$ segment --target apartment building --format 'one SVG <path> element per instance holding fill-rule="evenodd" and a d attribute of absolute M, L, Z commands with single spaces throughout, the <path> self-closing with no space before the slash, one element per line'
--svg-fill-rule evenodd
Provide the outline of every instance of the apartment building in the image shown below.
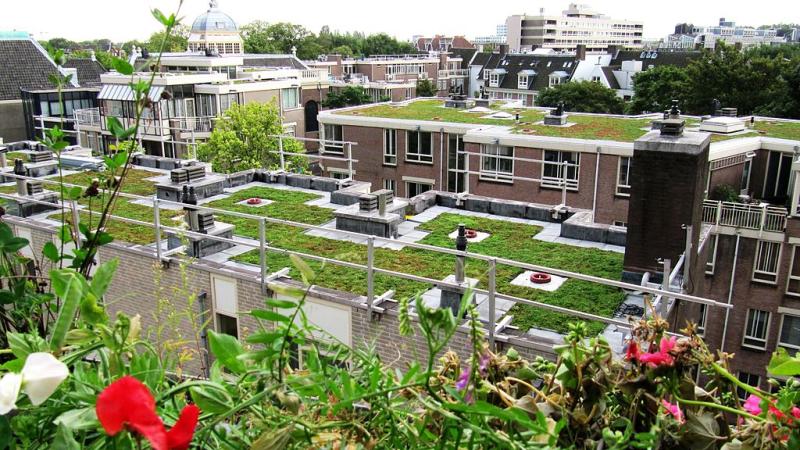
<path fill-rule="evenodd" d="M 538 15 L 510 15 L 506 20 L 507 32 L 507 41 L 511 52 L 517 53 L 541 48 L 552 49 L 558 52 L 574 52 L 579 44 L 584 44 L 589 53 L 603 52 L 611 45 L 641 48 L 644 28 L 643 22 L 639 21 L 612 19 L 594 11 L 587 6 L 572 3 L 561 15 L 546 15 L 543 8 Z"/>
<path fill-rule="evenodd" d="M 417 36 L 412 39 L 417 50 L 421 52 L 429 52 L 433 51 L 440 52 L 447 52 L 453 49 L 465 49 L 474 48 L 473 44 L 463 36 L 450 36 L 436 35 L 432 37 Z"/>
<path fill-rule="evenodd" d="M 787 36 L 779 36 L 779 31 L 775 29 L 750 27 L 738 25 L 734 21 L 730 21 L 720 17 L 718 25 L 708 26 L 697 26 L 687 23 L 676 24 L 674 33 L 668 36 L 667 41 L 676 46 L 682 46 L 691 48 L 699 44 L 705 48 L 713 49 L 718 41 L 731 45 L 738 45 L 744 48 L 761 45 L 768 45 L 779 44 L 787 42 Z"/>

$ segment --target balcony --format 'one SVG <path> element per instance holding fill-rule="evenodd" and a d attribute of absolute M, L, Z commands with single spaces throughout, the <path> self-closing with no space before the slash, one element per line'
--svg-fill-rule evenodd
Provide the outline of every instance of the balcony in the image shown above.
<path fill-rule="evenodd" d="M 461 78 L 467 78 L 469 75 L 469 69 L 455 69 L 453 70 L 438 70 L 438 79 Z"/>
<path fill-rule="evenodd" d="M 327 81 L 329 77 L 328 69 L 308 69 L 301 71 L 301 79 L 306 82 Z"/>
<path fill-rule="evenodd" d="M 101 120 L 99 110 L 99 108 L 88 108 L 86 109 L 79 109 L 74 112 L 77 125 L 83 127 L 83 126 L 94 127 L 101 127 Z"/>
<path fill-rule="evenodd" d="M 787 208 L 737 203 L 713 201 L 706 200 L 703 205 L 703 222 L 717 226 L 737 228 L 758 231 L 784 233 L 786 225 L 788 213 Z"/>

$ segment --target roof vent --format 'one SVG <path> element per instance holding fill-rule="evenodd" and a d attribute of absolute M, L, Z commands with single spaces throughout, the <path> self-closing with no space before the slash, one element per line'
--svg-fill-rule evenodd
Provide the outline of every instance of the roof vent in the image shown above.
<path fill-rule="evenodd" d="M 682 136 L 685 125 L 685 120 L 681 118 L 680 114 L 681 112 L 678 107 L 678 100 L 673 100 L 671 109 L 666 112 L 666 118 L 661 122 L 660 134 L 663 136 Z"/>

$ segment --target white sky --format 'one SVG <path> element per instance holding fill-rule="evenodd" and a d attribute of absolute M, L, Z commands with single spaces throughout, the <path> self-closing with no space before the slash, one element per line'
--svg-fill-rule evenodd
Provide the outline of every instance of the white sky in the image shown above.
<path fill-rule="evenodd" d="M 479 0 L 444 1 L 418 0 L 219 0 L 220 8 L 229 14 L 240 25 L 256 20 L 299 23 L 315 33 L 326 23 L 333 30 L 375 32 L 385 32 L 405 40 L 413 35 L 462 34 L 469 37 L 494 34 L 495 27 L 511 14 L 536 13 L 543 7 L 548 14 L 558 14 L 567 7 L 569 0 L 499 0 L 495 1 Z M 138 39 L 143 40 L 159 28 L 149 11 L 153 6 L 165 11 L 174 11 L 180 0 L 0 0 L 0 31 L 27 31 L 40 40 L 63 37 L 77 41 L 98 38 L 109 38 L 116 42 Z M 663 37 L 673 31 L 675 23 L 688 22 L 698 25 L 715 25 L 720 16 L 744 25 L 756 25 L 785 22 L 800 22 L 800 10 L 794 0 L 584 0 L 577 3 L 588 3 L 596 10 L 611 17 L 645 21 L 645 38 Z M 181 15 L 187 24 L 207 9 L 208 0 L 185 0 Z"/>

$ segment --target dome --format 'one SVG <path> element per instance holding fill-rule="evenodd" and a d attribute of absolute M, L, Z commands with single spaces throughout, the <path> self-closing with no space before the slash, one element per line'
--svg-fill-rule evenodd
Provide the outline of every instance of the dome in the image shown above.
<path fill-rule="evenodd" d="M 238 27 L 232 18 L 218 8 L 216 0 L 212 0 L 209 4 L 209 8 L 207 12 L 197 17 L 193 23 L 191 30 L 192 33 L 198 33 L 202 34 L 220 32 L 238 32 Z"/>

